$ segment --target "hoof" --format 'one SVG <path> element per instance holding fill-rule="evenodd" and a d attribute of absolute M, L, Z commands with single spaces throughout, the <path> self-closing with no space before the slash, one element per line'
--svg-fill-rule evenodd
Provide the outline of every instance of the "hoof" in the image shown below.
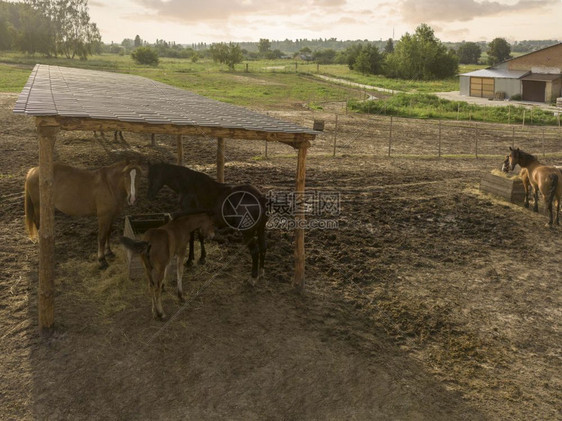
<path fill-rule="evenodd" d="M 113 251 L 109 250 L 109 251 L 105 253 L 105 257 L 113 258 L 115 257 L 115 253 Z"/>
<path fill-rule="evenodd" d="M 193 260 L 188 260 L 184 263 L 184 267 L 192 267 L 193 265 Z"/>
<path fill-rule="evenodd" d="M 257 282 L 257 278 L 255 277 L 250 277 L 247 282 L 249 282 L 247 283 L 253 287 L 255 287 Z"/>
<path fill-rule="evenodd" d="M 108 268 L 109 265 L 105 259 L 106 258 L 103 258 L 98 260 L 99 262 L 99 266 L 97 267 L 101 270 L 104 270 Z"/>
<path fill-rule="evenodd" d="M 259 273 L 258 280 L 261 280 L 265 278 L 265 271 L 262 267 L 262 269 L 260 269 Z"/>
<path fill-rule="evenodd" d="M 205 265 L 206 263 L 206 259 L 204 258 L 200 258 L 198 261 L 198 265 Z"/>
<path fill-rule="evenodd" d="M 166 314 L 164 313 L 160 313 L 162 314 L 153 314 L 154 318 L 155 319 L 161 321 L 165 321 L 166 319 Z"/>
<path fill-rule="evenodd" d="M 184 303 L 185 301 L 185 297 L 184 299 L 183 293 L 178 293 L 177 296 L 178 294 L 178 299 L 180 303 Z"/>

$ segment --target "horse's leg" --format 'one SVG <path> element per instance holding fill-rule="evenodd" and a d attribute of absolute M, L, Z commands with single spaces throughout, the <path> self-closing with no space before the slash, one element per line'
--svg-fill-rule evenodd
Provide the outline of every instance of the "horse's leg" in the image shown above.
<path fill-rule="evenodd" d="M 265 275 L 265 271 L 264 267 L 265 263 L 265 258 L 267 245 L 265 233 L 265 226 L 258 228 L 258 233 L 257 231 L 258 236 L 259 258 L 259 279 L 263 278 Z"/>
<path fill-rule="evenodd" d="M 556 222 L 555 220 L 556 225 L 560 225 L 560 196 L 557 196 L 556 199 Z"/>
<path fill-rule="evenodd" d="M 105 248 L 107 240 L 108 235 L 108 231 L 111 225 L 111 220 L 106 217 L 102 216 L 98 218 L 98 253 L 97 255 L 100 269 L 106 269 L 108 266 L 107 260 L 105 258 Z"/>
<path fill-rule="evenodd" d="M 538 212 L 538 202 L 539 190 L 537 185 L 537 187 L 533 186 L 534 204 L 533 210 L 534 212 Z"/>
<path fill-rule="evenodd" d="M 527 208 L 529 208 L 529 184 L 527 180 L 523 180 L 523 184 L 525 196 L 524 201 L 524 206 Z"/>
<path fill-rule="evenodd" d="M 252 267 L 251 278 L 249 281 L 252 286 L 255 286 L 258 276 L 258 270 L 259 250 L 258 243 L 254 237 L 249 237 L 247 243 L 252 259 Z"/>
<path fill-rule="evenodd" d="M 186 261 L 184 266 L 189 267 L 193 265 L 194 255 L 194 237 L 195 233 L 191 231 L 190 235 L 189 246 L 189 252 L 187 261 Z"/>
<path fill-rule="evenodd" d="M 200 258 L 198 262 L 199 265 L 204 265 L 206 262 L 206 252 L 204 244 L 204 238 L 200 231 L 197 232 L 198 236 L 198 240 L 199 238 L 201 252 L 200 253 Z"/>
<path fill-rule="evenodd" d="M 166 316 L 163 310 L 161 299 L 163 287 L 164 282 L 163 281 L 165 275 L 165 271 L 161 269 L 153 269 L 152 272 L 153 281 L 152 288 L 152 308 L 153 316 L 162 320 L 165 319 Z"/>
<path fill-rule="evenodd" d="M 183 296 L 183 281 L 182 283 L 184 269 L 183 260 L 185 258 L 185 254 L 186 250 L 184 249 L 179 251 L 177 255 L 176 269 L 177 285 L 177 294 L 180 302 L 184 302 L 185 300 Z"/>
<path fill-rule="evenodd" d="M 112 217 L 108 225 L 107 229 L 106 240 L 104 249 L 104 253 L 105 257 L 111 257 L 109 258 L 115 257 L 115 253 L 111 250 L 110 245 L 111 234 L 113 225 L 113 222 L 114 218 Z"/>

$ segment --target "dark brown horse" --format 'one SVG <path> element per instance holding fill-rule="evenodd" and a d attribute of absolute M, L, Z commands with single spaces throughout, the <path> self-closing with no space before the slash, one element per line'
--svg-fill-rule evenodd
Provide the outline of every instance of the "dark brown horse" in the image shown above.
<path fill-rule="evenodd" d="M 119 214 L 125 204 L 134 205 L 136 198 L 138 179 L 141 173 L 141 169 L 138 165 L 127 162 L 121 162 L 113 165 L 91 170 L 81 169 L 58 163 L 54 164 L 54 198 L 55 208 L 64 213 L 71 216 L 91 216 L 96 215 L 98 219 L 98 260 L 102 269 L 108 266 L 106 256 L 113 256 L 110 246 L 110 234 L 112 222 Z M 29 169 L 25 183 L 25 222 L 30 238 L 35 238 L 40 227 L 39 178 L 39 166 Z"/>
<path fill-rule="evenodd" d="M 214 234 L 213 219 L 212 214 L 204 212 L 180 215 L 161 227 L 149 229 L 143 234 L 142 241 L 138 241 L 125 237 L 121 237 L 121 242 L 132 252 L 140 254 L 147 279 L 152 298 L 152 310 L 154 317 L 164 319 L 165 315 L 162 306 L 161 297 L 164 281 L 167 277 L 167 271 L 173 257 L 177 257 L 176 269 L 177 287 L 177 294 L 180 301 L 184 301 L 182 284 L 183 270 L 183 261 L 191 234 L 195 230 L 199 230 L 202 236 L 212 238 Z"/>
<path fill-rule="evenodd" d="M 539 190 L 543 198 L 549 212 L 549 226 L 553 225 L 553 213 L 552 208 L 553 200 L 556 199 L 556 217 L 554 222 L 559 225 L 560 198 L 562 194 L 562 173 L 558 168 L 543 165 L 538 161 L 536 157 L 523 151 L 518 148 L 514 149 L 510 147 L 509 164 L 511 171 L 517 165 L 526 169 L 528 173 L 529 181 L 533 188 L 535 202 L 533 210 L 538 213 L 538 196 Z"/>
<path fill-rule="evenodd" d="M 231 185 L 217 182 L 207 175 L 182 166 L 162 163 L 149 166 L 148 175 L 148 199 L 153 199 L 162 187 L 166 185 L 179 195 L 180 208 L 185 211 L 196 209 L 212 209 L 216 214 L 218 227 L 229 227 L 241 232 L 251 254 L 252 260 L 252 270 L 250 283 L 255 284 L 256 280 L 264 275 L 264 265 L 266 249 L 265 228 L 267 220 L 266 211 L 266 200 L 259 190 L 250 185 Z M 193 236 L 190 242 L 190 251 L 188 261 L 193 259 Z M 203 246 L 201 260 L 203 260 L 205 255 Z"/>
<path fill-rule="evenodd" d="M 521 168 L 521 169 L 518 175 L 522 182 L 525 194 L 524 202 L 524 206 L 529 209 L 529 193 L 531 189 L 531 185 L 529 179 L 528 171 L 527 168 Z M 502 171 L 508 174 L 509 170 L 509 155 L 506 155 L 505 159 L 502 165 Z"/>

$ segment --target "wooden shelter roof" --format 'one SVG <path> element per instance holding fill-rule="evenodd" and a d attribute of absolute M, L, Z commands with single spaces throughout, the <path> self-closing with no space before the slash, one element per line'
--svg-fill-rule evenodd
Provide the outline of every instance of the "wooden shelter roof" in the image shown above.
<path fill-rule="evenodd" d="M 149 124 L 152 133 L 198 134 L 229 138 L 277 140 L 290 143 L 314 139 L 318 132 L 292 123 L 283 121 L 240 107 L 207 98 L 188 91 L 135 75 L 36 64 L 15 105 L 14 112 L 35 117 L 55 117 L 61 128 L 69 130 L 101 130 L 108 129 L 138 131 L 146 131 Z"/>

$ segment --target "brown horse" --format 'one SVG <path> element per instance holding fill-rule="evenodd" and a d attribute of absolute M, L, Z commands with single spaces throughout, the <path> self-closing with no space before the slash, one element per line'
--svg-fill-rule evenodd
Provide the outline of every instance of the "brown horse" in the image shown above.
<path fill-rule="evenodd" d="M 167 277 L 168 267 L 172 259 L 176 257 L 177 294 L 180 301 L 184 301 L 182 283 L 184 260 L 192 231 L 198 230 L 203 237 L 210 238 L 214 236 L 213 218 L 210 213 L 204 212 L 196 212 L 198 213 L 181 214 L 163 226 L 147 230 L 143 235 L 142 241 L 137 241 L 127 237 L 121 237 L 121 241 L 125 247 L 135 253 L 140 254 L 145 271 L 152 297 L 152 310 L 154 317 L 164 319 L 165 315 L 162 308 L 161 297 L 164 281 Z"/>
<path fill-rule="evenodd" d="M 553 223 L 552 201 L 556 198 L 556 216 L 555 223 L 559 225 L 560 198 L 562 194 L 562 173 L 558 168 L 543 165 L 532 155 L 518 149 L 514 149 L 510 147 L 509 164 L 511 171 L 518 165 L 527 170 L 529 181 L 533 188 L 535 201 L 533 210 L 538 213 L 538 192 L 540 191 L 542 195 L 549 212 L 549 220 L 548 224 L 550 227 Z"/>
<path fill-rule="evenodd" d="M 112 222 L 119 214 L 125 203 L 131 205 L 135 204 L 138 180 L 141 170 L 138 165 L 127 162 L 121 162 L 113 165 L 91 170 L 80 169 L 58 163 L 54 163 L 54 198 L 55 208 L 64 213 L 71 216 L 87 216 L 98 215 L 98 259 L 101 270 L 108 266 L 106 256 L 113 256 L 110 246 L 110 235 Z M 25 222 L 30 238 L 35 238 L 40 227 L 39 176 L 39 166 L 29 169 L 25 183 Z"/>
<path fill-rule="evenodd" d="M 518 175 L 522 182 L 525 194 L 524 202 L 524 206 L 529 209 L 529 194 L 531 186 L 527 169 L 522 167 Z M 502 171 L 508 174 L 509 170 L 509 155 L 506 155 L 505 159 L 502 165 Z"/>

